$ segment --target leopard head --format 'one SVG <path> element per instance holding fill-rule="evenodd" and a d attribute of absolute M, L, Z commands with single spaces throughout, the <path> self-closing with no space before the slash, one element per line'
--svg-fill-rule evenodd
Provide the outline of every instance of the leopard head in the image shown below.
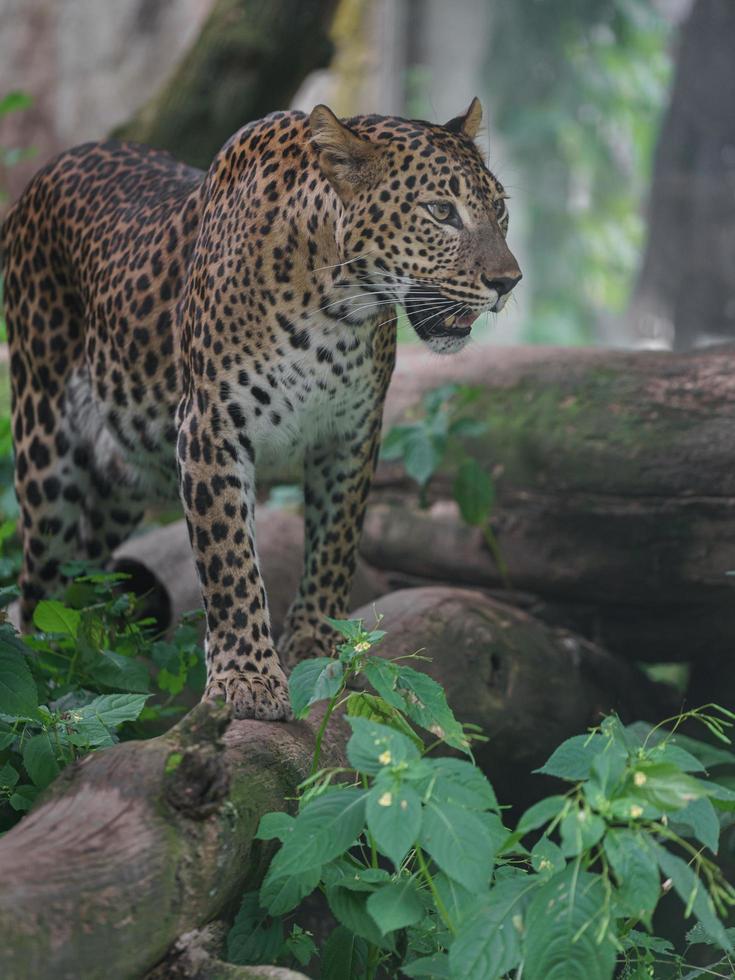
<path fill-rule="evenodd" d="M 426 122 L 365 115 L 341 122 L 325 105 L 317 106 L 310 115 L 311 138 L 317 149 L 319 166 L 342 204 L 335 231 L 340 258 L 339 275 L 358 288 L 364 317 L 370 314 L 365 295 L 375 296 L 375 303 L 401 303 L 417 335 L 436 353 L 458 352 L 468 341 L 473 323 L 481 313 L 501 311 L 521 275 L 518 263 L 506 243 L 508 216 L 505 190 L 486 166 L 475 142 L 482 118 L 481 102 L 475 97 L 466 112 L 442 126 Z"/>

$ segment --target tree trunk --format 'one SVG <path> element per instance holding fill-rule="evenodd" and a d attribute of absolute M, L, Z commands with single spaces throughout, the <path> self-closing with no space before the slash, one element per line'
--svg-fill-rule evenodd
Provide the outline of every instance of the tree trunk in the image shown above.
<path fill-rule="evenodd" d="M 671 99 L 656 152 L 649 215 L 649 237 L 631 314 L 637 333 L 646 337 L 657 336 L 674 342 L 677 349 L 688 349 L 701 340 L 732 339 L 735 335 L 735 92 L 735 4 L 730 0 L 697 0 L 682 29 Z"/>
<path fill-rule="evenodd" d="M 162 90 L 151 98 L 133 118 L 114 132 L 115 137 L 135 140 L 166 150 L 190 165 L 207 169 L 213 157 L 230 136 L 246 123 L 277 109 L 286 109 L 303 80 L 311 71 L 328 65 L 332 52 L 329 29 L 338 0 L 217 0 L 200 35 Z"/>
<path fill-rule="evenodd" d="M 89 756 L 65 770 L 21 823 L 0 840 L 0 976 L 5 980 L 47 977 L 117 980 L 136 980 L 166 957 L 155 978 L 236 976 L 202 942 L 185 935 L 226 914 L 244 889 L 258 886 L 271 851 L 252 840 L 260 818 L 265 811 L 284 809 L 309 770 L 316 722 L 286 724 L 236 721 L 227 726 L 227 710 L 201 706 L 166 735 L 144 742 L 127 742 Z M 505 801 L 521 804 L 544 791 L 544 781 L 529 774 L 565 736 L 583 730 L 603 712 L 616 707 L 625 718 L 661 716 L 660 693 L 639 672 L 569 634 L 550 629 L 475 592 L 436 588 L 413 590 L 385 597 L 378 603 L 388 635 L 379 651 L 392 658 L 422 649 L 432 659 L 424 668 L 446 686 L 450 703 L 461 720 L 479 723 L 492 739 L 475 753 Z M 340 765 L 347 726 L 338 720 L 329 730 L 321 764 Z M 374 608 L 367 606 L 358 613 L 371 621 Z"/>

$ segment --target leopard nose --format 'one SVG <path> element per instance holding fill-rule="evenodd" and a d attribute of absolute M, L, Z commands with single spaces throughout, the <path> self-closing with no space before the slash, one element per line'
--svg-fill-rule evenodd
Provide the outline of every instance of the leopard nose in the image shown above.
<path fill-rule="evenodd" d="M 491 279 L 483 274 L 481 278 L 487 288 L 496 291 L 499 298 L 512 290 L 522 277 L 522 273 L 518 272 L 517 274 L 504 277 L 499 277 Z"/>

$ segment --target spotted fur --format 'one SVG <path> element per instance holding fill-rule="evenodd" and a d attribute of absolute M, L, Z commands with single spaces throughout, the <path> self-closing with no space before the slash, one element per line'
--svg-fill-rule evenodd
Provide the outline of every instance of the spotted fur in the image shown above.
<path fill-rule="evenodd" d="M 207 697 L 225 696 L 239 717 L 288 718 L 287 686 L 273 639 L 257 555 L 253 522 L 255 475 L 286 457 L 305 457 L 305 560 L 302 580 L 278 646 L 287 665 L 306 655 L 332 652 L 332 631 L 323 618 L 345 615 L 365 505 L 378 449 L 382 410 L 395 356 L 395 302 L 403 303 L 418 334 L 439 353 L 461 349 L 477 313 L 499 308 L 521 274 L 504 240 L 507 223 L 503 189 L 487 169 L 473 141 L 481 111 L 476 99 L 467 113 L 444 126 L 368 115 L 341 123 L 322 105 L 311 113 L 281 112 L 244 127 L 224 146 L 205 175 L 149 148 L 113 142 L 87 144 L 65 152 L 36 175 L 4 224 L 5 298 L 11 361 L 16 478 L 23 528 L 22 615 L 27 626 L 36 602 L 64 584 L 59 565 L 74 554 L 104 561 L 137 525 L 147 502 L 182 498 L 207 615 Z"/>

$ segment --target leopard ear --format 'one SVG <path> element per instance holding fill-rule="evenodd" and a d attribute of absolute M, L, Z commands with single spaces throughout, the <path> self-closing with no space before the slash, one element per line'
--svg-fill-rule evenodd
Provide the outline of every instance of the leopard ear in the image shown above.
<path fill-rule="evenodd" d="M 309 118 L 313 142 L 319 150 L 319 163 L 323 173 L 330 182 L 341 199 L 345 201 L 359 189 L 367 185 L 375 174 L 381 154 L 380 148 L 375 144 L 361 138 L 341 122 L 327 106 L 320 104 L 313 109 Z"/>
<path fill-rule="evenodd" d="M 458 116 L 453 118 L 446 123 L 443 127 L 454 133 L 465 136 L 470 139 L 474 139 L 478 134 L 482 120 L 483 113 L 482 106 L 478 98 L 474 97 L 469 107 L 464 114 Z"/>

